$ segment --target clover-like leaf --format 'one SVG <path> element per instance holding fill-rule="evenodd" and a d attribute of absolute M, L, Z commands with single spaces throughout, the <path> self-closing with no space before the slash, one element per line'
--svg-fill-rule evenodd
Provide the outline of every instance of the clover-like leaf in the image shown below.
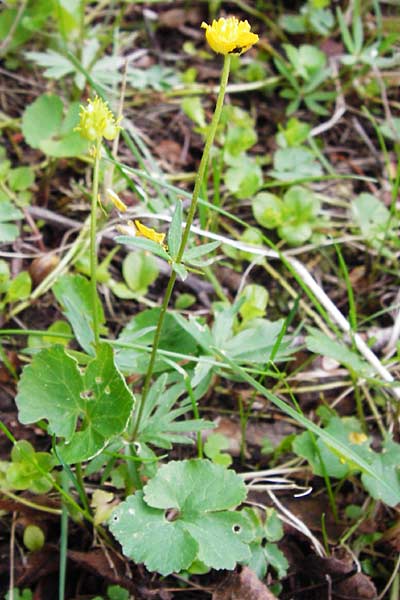
<path fill-rule="evenodd" d="M 122 545 L 124 554 L 138 562 L 144 562 L 147 568 L 165 575 L 188 568 L 195 559 L 201 561 L 210 568 L 221 569 L 233 569 L 237 561 L 248 560 L 250 556 L 249 543 L 254 535 L 248 520 L 242 514 L 231 510 L 244 500 L 246 493 L 245 486 L 237 474 L 207 460 L 192 459 L 179 462 L 174 461 L 160 468 L 157 474 L 145 487 L 143 491 L 127 498 L 114 512 L 110 521 L 110 529 Z"/>
<path fill-rule="evenodd" d="M 16 401 L 19 411 L 19 420 L 24 424 L 32 423 L 45 418 L 49 423 L 49 430 L 57 436 L 64 438 L 65 444 L 61 449 L 64 460 L 71 463 L 87 460 L 101 450 L 109 439 L 124 432 L 133 404 L 133 397 L 122 376 L 114 363 L 113 349 L 107 344 L 100 344 L 96 357 L 89 362 L 86 371 L 82 374 L 75 359 L 69 356 L 61 346 L 56 345 L 37 354 L 30 365 L 25 368 L 20 380 Z M 78 431 L 77 426 L 79 420 L 83 420 Z"/>

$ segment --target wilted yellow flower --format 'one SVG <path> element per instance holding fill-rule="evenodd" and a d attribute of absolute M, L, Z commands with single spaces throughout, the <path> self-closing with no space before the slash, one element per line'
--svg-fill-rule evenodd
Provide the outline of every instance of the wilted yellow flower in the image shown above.
<path fill-rule="evenodd" d="M 123 213 L 127 211 L 127 207 L 125 204 L 113 190 L 108 188 L 107 191 L 106 189 L 108 199 L 112 202 L 117 209 L 119 211 Z"/>
<path fill-rule="evenodd" d="M 348 437 L 350 442 L 357 445 L 361 445 L 368 440 L 368 436 L 361 432 L 357 432 L 353 431 L 349 433 Z"/>
<path fill-rule="evenodd" d="M 86 106 L 81 106 L 79 125 L 74 129 L 80 132 L 82 136 L 91 141 L 99 140 L 103 137 L 109 140 L 113 140 L 121 128 L 119 124 L 121 117 L 116 120 L 107 103 L 97 96 L 93 100 L 89 99 Z"/>
<path fill-rule="evenodd" d="M 213 21 L 212 26 L 204 22 L 200 26 L 206 30 L 206 39 L 211 48 L 217 53 L 226 55 L 232 53 L 236 53 L 241 54 L 245 52 L 259 40 L 259 36 L 250 31 L 250 25 L 247 20 L 243 21 L 239 21 L 236 17 L 229 17 L 227 18 L 221 18 Z"/>
<path fill-rule="evenodd" d="M 142 224 L 139 220 L 135 220 L 134 223 L 137 230 L 137 235 L 151 240 L 161 245 L 162 245 L 165 237 L 165 233 L 158 233 L 153 228 L 149 228 Z"/>

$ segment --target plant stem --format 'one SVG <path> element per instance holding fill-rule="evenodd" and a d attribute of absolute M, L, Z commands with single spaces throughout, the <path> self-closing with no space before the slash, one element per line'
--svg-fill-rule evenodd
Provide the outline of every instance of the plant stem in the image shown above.
<path fill-rule="evenodd" d="M 97 260 L 96 237 L 97 213 L 99 178 L 99 172 L 101 148 L 101 137 L 96 141 L 93 174 L 93 182 L 91 204 L 90 233 L 90 267 L 91 281 L 92 303 L 92 310 L 94 341 L 95 348 L 97 349 L 99 342 L 99 334 L 98 305 L 97 289 L 96 285 L 97 281 Z"/>
<path fill-rule="evenodd" d="M 220 118 L 223 105 L 226 88 L 228 80 L 231 60 L 230 54 L 224 56 L 224 61 L 219 90 L 214 114 L 208 130 L 207 137 L 199 167 L 196 177 L 195 183 L 185 227 L 176 259 L 176 263 L 180 265 L 188 239 L 195 214 L 200 191 L 203 180 L 208 163 L 210 151 L 213 143 Z M 164 319 L 172 293 L 176 279 L 176 272 L 172 269 L 161 307 L 148 367 L 143 386 L 141 397 L 139 403 L 135 425 L 132 437 L 135 439 L 138 433 L 141 420 L 146 400 L 150 387 L 153 372 Z"/>
<path fill-rule="evenodd" d="M 64 600 L 65 596 L 65 590 L 67 566 L 68 531 L 68 518 L 69 520 L 68 509 L 66 503 L 62 501 L 62 511 L 60 527 L 61 532 L 60 541 L 59 573 L 59 600 Z M 61 477 L 61 484 L 67 495 L 69 490 L 67 473 L 62 472 Z"/>

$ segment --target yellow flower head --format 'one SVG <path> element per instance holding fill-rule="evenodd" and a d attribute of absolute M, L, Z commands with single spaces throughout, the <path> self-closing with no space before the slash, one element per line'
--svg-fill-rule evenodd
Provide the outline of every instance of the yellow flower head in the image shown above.
<path fill-rule="evenodd" d="M 137 230 L 137 235 L 151 240 L 161 245 L 162 245 L 165 237 L 165 233 L 158 233 L 153 228 L 149 228 L 142 224 L 139 220 L 135 220 L 134 223 Z"/>
<path fill-rule="evenodd" d="M 230 17 L 226 18 L 221 18 L 213 21 L 212 25 L 208 25 L 204 21 L 200 27 L 206 29 L 206 39 L 211 48 L 217 53 L 224 54 L 236 53 L 241 54 L 247 51 L 252 46 L 258 42 L 259 36 L 250 31 L 250 26 L 247 20 L 243 21 L 239 21 L 236 17 Z"/>
<path fill-rule="evenodd" d="M 75 130 L 80 132 L 82 136 L 91 141 L 99 140 L 103 137 L 109 140 L 114 140 L 118 132 L 121 128 L 119 125 L 121 118 L 115 119 L 106 102 L 97 96 L 93 100 L 89 99 L 86 106 L 81 106 L 79 125 Z"/>

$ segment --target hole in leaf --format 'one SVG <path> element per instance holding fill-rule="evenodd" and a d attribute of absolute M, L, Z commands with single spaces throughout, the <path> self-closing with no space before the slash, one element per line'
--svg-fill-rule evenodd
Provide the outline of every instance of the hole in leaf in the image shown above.
<path fill-rule="evenodd" d="M 107 385 L 104 389 L 105 394 L 108 395 L 111 393 L 110 387 L 108 386 Z M 100 377 L 99 379 L 101 379 Z"/>
<path fill-rule="evenodd" d="M 86 390 L 80 393 L 80 397 L 85 400 L 90 400 L 94 399 L 94 394 L 93 390 L 89 389 L 90 390 Z"/>
<path fill-rule="evenodd" d="M 116 515 L 116 514 L 112 516 L 112 521 L 115 523 L 119 521 L 119 515 Z"/>
<path fill-rule="evenodd" d="M 241 532 L 241 526 L 238 524 L 236 524 L 232 526 L 232 531 L 237 534 Z"/>
<path fill-rule="evenodd" d="M 172 522 L 176 520 L 177 520 L 180 515 L 179 510 L 175 508 L 171 508 L 166 511 L 165 516 L 167 521 Z"/>

